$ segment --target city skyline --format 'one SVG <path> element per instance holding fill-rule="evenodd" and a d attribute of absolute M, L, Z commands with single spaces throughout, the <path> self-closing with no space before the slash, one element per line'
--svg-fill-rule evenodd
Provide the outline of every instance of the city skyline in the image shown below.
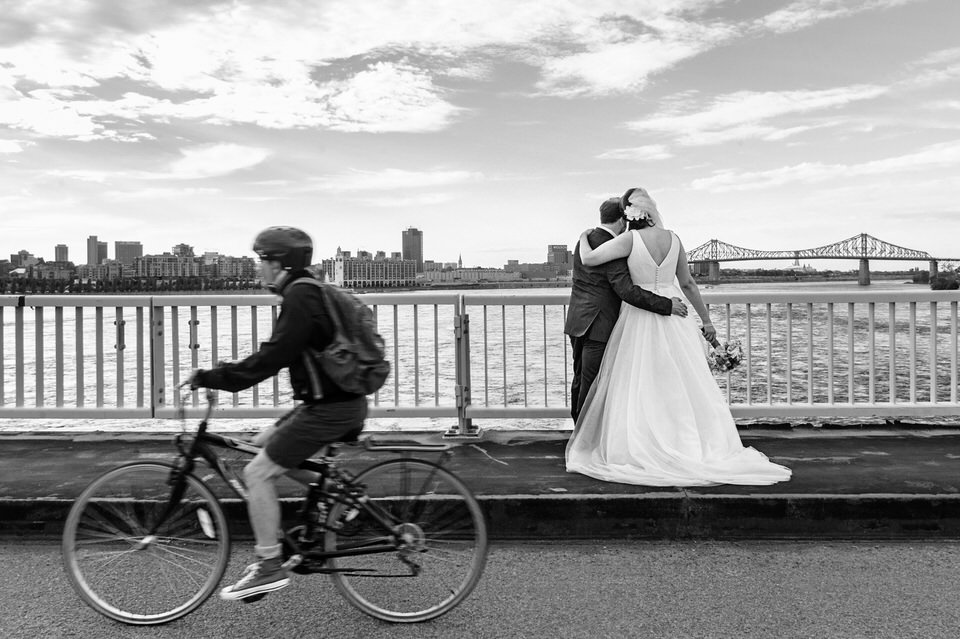
<path fill-rule="evenodd" d="M 317 264 L 324 260 L 334 258 L 340 250 L 354 256 L 369 254 L 373 260 L 375 256 L 392 259 L 411 259 L 418 264 L 418 269 L 422 271 L 424 262 L 447 264 L 457 263 L 460 259 L 447 261 L 433 259 L 424 255 L 422 247 L 423 231 L 414 227 L 408 227 L 402 230 L 401 245 L 408 243 L 408 234 L 417 239 L 397 251 L 387 250 L 379 247 L 373 250 L 365 247 L 347 248 L 338 245 L 337 250 L 327 257 L 314 253 L 313 260 Z M 101 240 L 99 235 L 89 235 L 85 241 L 87 256 L 85 261 L 74 259 L 65 260 L 78 265 L 95 263 L 90 261 L 91 242 L 97 242 L 97 251 L 104 254 L 113 245 L 113 256 L 106 255 L 103 259 L 125 261 L 117 252 L 122 248 L 126 257 L 130 258 L 148 255 L 176 254 L 181 247 L 190 249 L 196 255 L 201 256 L 207 253 L 225 255 L 230 255 L 222 251 L 215 249 L 200 251 L 195 248 L 195 244 L 180 242 L 169 248 L 156 251 L 146 251 L 141 240 Z M 6 259 L 3 255 L 12 256 L 24 251 L 39 259 L 50 261 L 45 254 L 27 247 L 7 251 L 0 246 L 0 261 Z M 69 245 L 57 243 L 53 251 L 56 256 L 66 252 L 68 258 L 73 252 Z M 251 248 L 245 255 L 234 255 L 234 257 L 257 257 Z M 411 257 L 403 257 L 404 250 L 414 252 Z M 127 253 L 133 248 L 134 253 Z"/>
<path fill-rule="evenodd" d="M 419 244 L 413 258 L 413 262 L 418 262 L 418 273 L 423 271 L 423 262 L 441 265 L 459 264 L 461 268 L 504 268 L 512 262 L 533 264 L 563 262 L 559 255 L 563 251 L 571 253 L 576 245 L 550 244 L 544 246 L 545 259 L 525 261 L 510 257 L 502 264 L 476 264 L 464 266 L 460 256 L 454 261 L 432 259 L 422 251 L 423 230 L 408 226 L 402 233 L 401 243 L 407 242 L 409 232 L 414 231 Z M 236 257 L 256 257 L 252 250 L 246 255 L 234 255 L 214 249 L 203 251 L 196 250 L 193 244 L 181 242 L 167 249 L 154 252 L 144 250 L 141 241 L 99 241 L 99 236 L 88 236 L 86 244 L 89 252 L 91 239 L 98 241 L 99 247 L 104 253 L 111 243 L 114 247 L 114 256 L 105 258 L 111 261 L 124 261 L 115 254 L 119 245 L 136 245 L 140 256 L 178 254 L 178 249 L 190 249 L 197 257 L 209 254 Z M 339 251 L 354 257 L 366 255 L 371 259 L 412 259 L 400 251 L 359 247 L 355 249 L 339 246 L 330 256 L 313 255 L 314 264 L 334 259 Z M 871 260 L 871 269 L 878 271 L 890 271 L 901 272 L 917 268 L 925 270 L 926 260 L 893 261 L 877 258 Z M 814 261 L 816 270 L 857 271 L 857 264 L 850 259 L 845 260 L 810 258 L 804 257 L 804 267 Z M 751 260 L 727 262 L 727 267 L 737 269 L 767 268 L 774 269 L 786 269 L 790 267 L 788 258 L 770 258 L 768 265 L 759 265 Z M 939 269 L 960 268 L 960 248 L 952 255 L 930 255 L 942 263 Z M 32 251 L 27 246 L 16 251 L 5 251 L 0 246 L 0 261 L 7 259 L 1 256 L 25 252 L 36 258 L 49 262 L 43 254 Z M 69 246 L 58 244 L 53 248 L 56 254 Z M 70 259 L 76 265 L 87 264 L 87 262 Z M 903 247 L 910 249 L 922 250 L 915 247 Z"/>
<path fill-rule="evenodd" d="M 760 4 L 730 0 L 601 0 L 555 4 L 440 0 L 301 3 L 290 0 L 179 3 L 41 0 L 12 4 L 1 18 L 0 71 L 0 203 L 8 254 L 24 249 L 50 254 L 59 242 L 80 262 L 88 234 L 114 241 L 143 238 L 145 254 L 188 241 L 200 252 L 246 255 L 258 230 L 277 223 L 301 227 L 313 236 L 318 257 L 334 255 L 338 245 L 353 250 L 397 247 L 397 230 L 412 226 L 424 231 L 424 254 L 438 261 L 482 265 L 543 261 L 546 245 L 574 245 L 581 230 L 597 224 L 599 203 L 631 186 L 646 186 L 688 251 L 712 239 L 756 250 L 793 250 L 822 246 L 861 233 L 940 257 L 951 257 L 960 232 L 960 51 L 955 34 L 960 8 L 953 0 L 772 0 Z"/>

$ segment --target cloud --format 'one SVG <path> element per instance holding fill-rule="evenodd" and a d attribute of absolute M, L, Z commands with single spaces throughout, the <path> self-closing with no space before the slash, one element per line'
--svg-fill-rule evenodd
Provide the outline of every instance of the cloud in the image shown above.
<path fill-rule="evenodd" d="M 268 149 L 225 143 L 189 147 L 181 150 L 181 157 L 168 163 L 165 168 L 159 171 L 75 170 L 64 170 L 60 169 L 47 171 L 47 175 L 58 177 L 65 177 L 88 182 L 103 183 L 116 183 L 126 180 L 197 180 L 222 176 L 253 167 L 261 163 L 271 155 Z"/>
<path fill-rule="evenodd" d="M 693 180 L 691 188 L 718 192 L 756 190 L 779 187 L 790 183 L 815 183 L 862 176 L 881 175 L 955 167 L 960 161 L 960 140 L 929 145 L 915 152 L 883 159 L 855 164 L 831 164 L 816 162 L 807 162 L 765 171 L 737 171 L 731 170 L 719 171 L 710 177 Z"/>
<path fill-rule="evenodd" d="M 380 171 L 363 171 L 353 170 L 331 175 L 314 180 L 306 189 L 335 193 L 365 193 L 422 188 L 445 187 L 481 181 L 484 176 L 480 173 L 459 170 L 411 171 L 391 168 Z"/>
<path fill-rule="evenodd" d="M 952 99 L 945 99 L 941 100 L 934 100 L 926 103 L 925 107 L 930 109 L 939 110 L 943 110 L 960 111 L 960 100 Z"/>
<path fill-rule="evenodd" d="M 655 144 L 636 147 L 615 149 L 602 153 L 596 157 L 603 160 L 627 160 L 644 161 L 665 159 L 673 157 L 667 146 L 660 144 Z"/>
<path fill-rule="evenodd" d="M 412 68 L 379 62 L 345 82 L 331 85 L 327 87 L 332 93 L 326 100 L 331 119 L 330 128 L 345 131 L 387 132 L 392 131 L 420 132 L 440 130 L 446 127 L 460 109 L 442 100 L 428 75 Z"/>
<path fill-rule="evenodd" d="M 145 200 L 149 201 L 163 199 L 178 199 L 201 196 L 219 196 L 222 190 L 213 188 L 144 188 L 133 191 L 126 191 L 112 190 L 104 193 L 104 199 L 112 201 L 126 201 Z"/>
<path fill-rule="evenodd" d="M 887 93 L 887 87 L 869 85 L 858 85 L 831 89 L 772 92 L 741 91 L 717 97 L 706 109 L 698 110 L 689 105 L 690 97 L 684 97 L 682 103 L 649 117 L 627 123 L 628 128 L 637 131 L 650 131 L 674 135 L 680 144 L 694 146 L 715 144 L 732 140 L 753 138 L 777 140 L 807 129 L 814 125 L 795 127 L 777 127 L 763 122 L 777 117 L 845 106 L 855 102 L 873 99 Z"/>
<path fill-rule="evenodd" d="M 94 122 L 92 118 L 80 114 L 59 98 L 48 92 L 15 100 L 6 100 L 0 103 L 0 125 L 5 125 L 14 130 L 30 131 L 43 136 L 75 138 L 91 136 L 102 130 L 102 126 Z"/>
<path fill-rule="evenodd" d="M 643 88 L 651 75 L 664 71 L 715 46 L 733 35 L 732 29 L 722 25 L 703 26 L 676 20 L 665 21 L 660 30 L 631 36 L 616 28 L 600 33 L 595 42 L 590 44 L 586 51 L 544 60 L 542 64 L 543 79 L 538 86 L 546 93 L 568 97 L 585 94 L 629 93 Z"/>
<path fill-rule="evenodd" d="M 801 0 L 756 22 L 722 21 L 711 12 L 721 0 L 598 0 L 588 3 L 517 3 L 513 0 L 487 0 L 481 3 L 440 0 L 412 0 L 405 2 L 334 0 L 312 3 L 284 0 L 266 3 L 247 0 L 197 3 L 186 0 L 79 0 L 65 4 L 51 0 L 12 4 L 0 33 L 9 35 L 0 80 L 0 124 L 44 136 L 83 140 L 138 141 L 150 124 L 177 121 L 253 125 L 277 129 L 313 128 L 352 132 L 427 132 L 443 130 L 470 112 L 456 104 L 457 95 L 442 83 L 486 82 L 501 63 L 530 66 L 540 77 L 519 90 L 564 98 L 635 93 L 643 89 L 652 77 L 717 46 L 760 30 L 777 31 L 800 28 L 840 16 L 902 4 L 911 0 L 872 0 L 857 4 L 835 0 Z M 762 136 L 776 133 L 765 129 L 745 134 Z M 117 98 L 117 86 L 128 90 Z"/>
<path fill-rule="evenodd" d="M 781 9 L 773 12 L 756 21 L 755 27 L 776 33 L 784 33 L 804 29 L 824 21 L 848 17 L 864 12 L 900 6 L 923 0 L 861 0 L 854 2 L 847 0 L 798 0 Z"/>
<path fill-rule="evenodd" d="M 404 196 L 396 197 L 356 198 L 355 201 L 361 204 L 377 207 L 387 208 L 396 207 L 402 208 L 409 207 L 418 207 L 429 206 L 448 203 L 456 199 L 457 195 L 453 193 L 425 193 L 418 195 Z"/>
<path fill-rule="evenodd" d="M 182 151 L 183 157 L 171 163 L 169 170 L 169 175 L 159 175 L 163 178 L 188 179 L 200 179 L 224 175 L 255 166 L 265 160 L 271 154 L 267 150 L 260 148 L 247 147 L 235 144 L 215 144 L 189 148 Z"/>
<path fill-rule="evenodd" d="M 957 81 L 960 77 L 960 48 L 950 48 L 929 54 L 909 66 L 916 73 L 911 78 L 900 83 L 908 88 L 924 88 Z"/>
<path fill-rule="evenodd" d="M 13 140 L 0 140 L 0 153 L 19 153 L 23 151 L 25 143 Z"/>

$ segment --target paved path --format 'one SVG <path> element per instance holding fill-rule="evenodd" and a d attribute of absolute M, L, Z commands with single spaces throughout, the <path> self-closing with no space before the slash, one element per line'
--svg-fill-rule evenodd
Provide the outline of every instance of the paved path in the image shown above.
<path fill-rule="evenodd" d="M 499 433 L 476 443 L 464 443 L 455 449 L 449 467 L 462 476 L 482 501 L 495 538 L 723 538 L 802 537 L 885 538 L 895 537 L 960 538 L 960 430 L 915 430 L 890 428 L 875 431 L 794 429 L 741 432 L 742 440 L 795 471 L 791 481 L 767 487 L 723 486 L 688 488 L 655 488 L 608 483 L 564 472 L 564 441 L 553 434 Z M 171 459 L 171 436 L 99 434 L 45 436 L 0 434 L 0 534 L 56 535 L 72 500 L 96 474 L 130 459 Z M 347 467 L 360 468 L 392 454 L 345 448 L 341 458 Z M 439 439 L 435 433 L 420 439 Z"/>
<path fill-rule="evenodd" d="M 7 639 L 128 639 L 132 638 L 235 639 L 330 637 L 377 639 L 430 638 L 657 638 L 764 639 L 821 638 L 933 639 L 957 637 L 960 626 L 960 542 L 805 543 L 787 542 L 590 542 L 550 544 L 498 544 L 492 548 L 488 568 L 476 592 L 459 607 L 436 621 L 413 626 L 394 626 L 374 620 L 351 608 L 322 576 L 298 577 L 290 587 L 250 606 L 211 599 L 194 614 L 165 626 L 138 629 L 117 624 L 88 609 L 70 589 L 60 567 L 58 546 L 51 542 L 1 542 L 0 547 L 0 601 L 0 637 Z M 227 578 L 235 578 L 251 550 L 241 544 Z"/>

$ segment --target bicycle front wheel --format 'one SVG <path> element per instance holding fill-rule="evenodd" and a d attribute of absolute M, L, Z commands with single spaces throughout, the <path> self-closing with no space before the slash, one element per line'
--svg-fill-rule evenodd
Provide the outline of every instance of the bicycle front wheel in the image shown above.
<path fill-rule="evenodd" d="M 420 622 L 438 617 L 459 604 L 476 586 L 485 565 L 488 547 L 485 521 L 478 503 L 468 488 L 455 475 L 433 463 L 416 459 L 392 459 L 373 466 L 361 473 L 354 481 L 366 486 L 367 508 L 356 509 L 339 503 L 329 512 L 325 546 L 327 551 L 356 552 L 355 556 L 333 558 L 328 561 L 334 583 L 344 597 L 363 612 L 388 622 Z M 359 554 L 378 546 L 391 551 Z"/>
<path fill-rule="evenodd" d="M 85 602 L 100 613 L 121 622 L 137 625 L 162 624 L 184 616 L 199 606 L 213 593 L 224 573 L 229 559 L 230 541 L 226 518 L 217 499 L 207 486 L 194 476 L 186 475 L 184 496 L 164 521 L 159 521 L 167 507 L 172 488 L 168 483 L 174 465 L 160 462 L 135 462 L 111 470 L 97 478 L 80 494 L 70 511 L 65 525 L 62 544 L 63 562 L 71 584 Z"/>

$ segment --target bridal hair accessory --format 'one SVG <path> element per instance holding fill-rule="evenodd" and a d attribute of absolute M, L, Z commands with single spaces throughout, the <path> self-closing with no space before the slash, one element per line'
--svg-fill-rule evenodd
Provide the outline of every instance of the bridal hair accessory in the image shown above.
<path fill-rule="evenodd" d="M 730 371 L 737 367 L 742 361 L 743 357 L 743 349 L 740 341 L 726 342 L 722 344 L 714 337 L 711 343 L 712 348 L 707 354 L 707 362 L 711 371 L 715 373 L 725 373 Z"/>
<path fill-rule="evenodd" d="M 652 221 L 648 212 L 633 206 L 629 206 L 623 216 L 629 221 L 636 221 L 645 220 Z"/>
<path fill-rule="evenodd" d="M 655 201 L 649 195 L 642 187 L 635 187 L 627 191 L 620 200 L 621 208 L 627 220 L 633 221 L 648 220 L 651 224 L 656 225 L 659 215 Z"/>

